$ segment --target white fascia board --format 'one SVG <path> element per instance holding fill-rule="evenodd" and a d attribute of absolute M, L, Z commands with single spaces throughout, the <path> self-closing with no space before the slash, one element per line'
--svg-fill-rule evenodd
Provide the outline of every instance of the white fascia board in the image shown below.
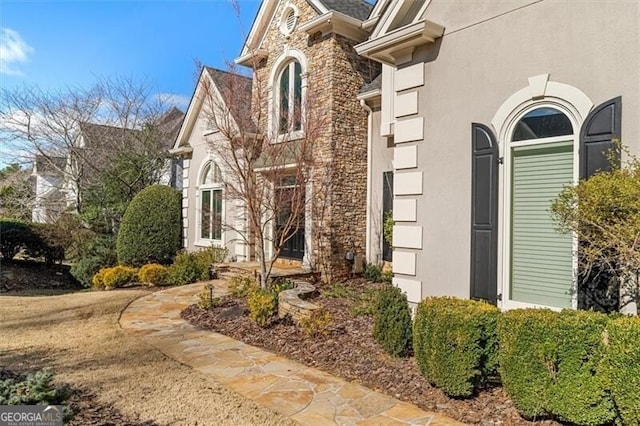
<path fill-rule="evenodd" d="M 342 13 L 333 10 L 314 18 L 306 22 L 300 26 L 300 30 L 312 34 L 319 31 L 324 34 L 331 33 L 336 33 L 353 39 L 357 41 L 364 40 L 368 38 L 369 33 L 362 28 L 362 21 Z"/>

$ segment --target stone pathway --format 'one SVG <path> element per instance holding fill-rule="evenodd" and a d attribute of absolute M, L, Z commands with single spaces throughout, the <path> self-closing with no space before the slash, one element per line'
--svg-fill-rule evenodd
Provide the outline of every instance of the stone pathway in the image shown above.
<path fill-rule="evenodd" d="M 150 294 L 134 301 L 123 312 L 120 319 L 121 327 L 134 336 L 141 338 L 169 357 L 213 378 L 243 396 L 305 425 L 456 425 L 460 423 L 436 413 L 424 411 L 417 407 L 351 382 L 339 378 L 214 332 L 201 329 L 189 324 L 180 317 L 180 312 L 194 301 L 206 282 L 172 288 Z M 222 280 L 209 282 L 215 286 L 214 296 L 226 293 L 226 282 Z"/>

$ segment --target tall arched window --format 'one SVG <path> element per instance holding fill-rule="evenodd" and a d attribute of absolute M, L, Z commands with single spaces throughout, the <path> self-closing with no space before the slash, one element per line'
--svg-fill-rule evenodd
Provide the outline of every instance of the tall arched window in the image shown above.
<path fill-rule="evenodd" d="M 562 308 L 572 307 L 574 263 L 572 235 L 558 232 L 550 213 L 551 204 L 565 186 L 572 184 L 577 177 L 574 158 L 575 132 L 571 120 L 564 112 L 551 106 L 543 105 L 527 110 L 516 123 L 506 147 L 508 156 L 505 164 L 508 182 L 508 208 L 510 212 L 506 234 L 509 240 L 509 258 L 508 273 L 509 279 L 508 302 Z"/>
<path fill-rule="evenodd" d="M 205 166 L 201 175 L 199 184 L 200 208 L 200 239 L 207 240 L 222 241 L 223 202 L 222 193 L 222 176 L 221 171 L 217 163 L 209 161 Z"/>
<path fill-rule="evenodd" d="M 279 78 L 278 115 L 278 133 L 281 134 L 298 131 L 302 130 L 302 67 L 298 61 L 294 60 L 286 65 L 282 71 Z"/>

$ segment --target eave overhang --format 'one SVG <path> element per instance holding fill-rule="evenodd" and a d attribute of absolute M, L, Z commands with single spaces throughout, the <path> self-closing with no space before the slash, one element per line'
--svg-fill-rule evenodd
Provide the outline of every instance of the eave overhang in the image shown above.
<path fill-rule="evenodd" d="M 190 156 L 193 151 L 193 148 L 189 146 L 181 146 L 181 147 L 170 149 L 169 152 L 170 155 L 176 157 L 186 157 Z"/>
<path fill-rule="evenodd" d="M 256 49 L 246 54 L 235 59 L 234 61 L 236 64 L 246 66 L 252 68 L 259 62 L 264 59 L 268 57 L 268 51 L 265 49 Z"/>
<path fill-rule="evenodd" d="M 323 36 L 332 33 L 338 34 L 358 42 L 364 41 L 369 37 L 370 33 L 362 28 L 362 21 L 339 12 L 335 11 L 329 11 L 301 25 L 299 29 L 311 35 L 321 32 Z"/>
<path fill-rule="evenodd" d="M 379 89 L 376 89 L 361 93 L 357 95 L 357 99 L 361 101 L 368 101 L 373 100 L 377 98 L 380 98 L 382 94 L 382 90 L 378 88 Z"/>
<path fill-rule="evenodd" d="M 367 57 L 378 62 L 394 66 L 406 62 L 413 52 L 416 47 L 434 42 L 444 34 L 444 27 L 427 20 L 421 20 L 421 21 L 405 26 L 390 32 L 381 37 L 365 42 L 355 46 L 356 52 L 360 55 Z"/>

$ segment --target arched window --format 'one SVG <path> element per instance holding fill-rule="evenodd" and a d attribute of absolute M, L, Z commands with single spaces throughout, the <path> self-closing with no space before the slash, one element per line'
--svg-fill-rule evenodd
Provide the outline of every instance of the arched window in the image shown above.
<path fill-rule="evenodd" d="M 217 163 L 210 161 L 204 167 L 200 179 L 199 193 L 200 199 L 200 239 L 207 240 L 222 241 L 223 206 L 222 187 L 222 174 L 220 168 Z"/>
<path fill-rule="evenodd" d="M 572 294 L 574 267 L 573 235 L 558 232 L 556 224 L 550 214 L 551 204 L 565 186 L 572 184 L 577 177 L 574 156 L 576 138 L 573 125 L 566 113 L 550 105 L 542 105 L 523 112 L 521 118 L 515 123 L 511 137 L 506 146 L 508 155 L 505 170 L 508 175 L 508 207 L 510 215 L 505 234 L 509 237 L 509 277 L 508 302 L 559 308 L 572 308 Z"/>
<path fill-rule="evenodd" d="M 281 134 L 298 131 L 302 130 L 302 68 L 299 62 L 295 60 L 288 63 L 282 71 L 279 78 L 278 113 L 278 133 Z"/>

